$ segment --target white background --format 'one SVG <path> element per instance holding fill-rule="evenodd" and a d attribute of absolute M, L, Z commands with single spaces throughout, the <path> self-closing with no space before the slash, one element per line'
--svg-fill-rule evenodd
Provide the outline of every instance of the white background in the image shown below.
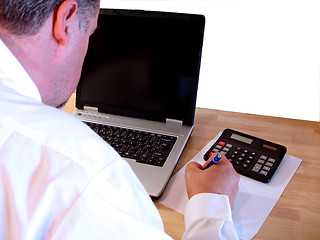
<path fill-rule="evenodd" d="M 197 102 L 198 107 L 282 117 L 316 121 L 320 121 L 320 0 L 193 0 L 189 1 L 177 0 L 101 0 L 101 7 L 156 10 L 204 14 L 206 18 L 206 27 Z"/>

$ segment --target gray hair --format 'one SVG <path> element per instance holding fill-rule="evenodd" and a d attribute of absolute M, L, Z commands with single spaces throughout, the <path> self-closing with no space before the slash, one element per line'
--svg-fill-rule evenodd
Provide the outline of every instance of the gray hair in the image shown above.
<path fill-rule="evenodd" d="M 66 0 L 0 0 L 0 26 L 8 31 L 13 34 L 20 35 L 33 35 L 37 33 L 43 25 L 44 23 L 60 4 Z M 79 26 L 82 31 L 87 31 L 88 24 L 90 21 L 90 19 L 98 12 L 100 0 L 77 0 L 78 4 L 77 14 L 78 14 L 80 21 Z"/>

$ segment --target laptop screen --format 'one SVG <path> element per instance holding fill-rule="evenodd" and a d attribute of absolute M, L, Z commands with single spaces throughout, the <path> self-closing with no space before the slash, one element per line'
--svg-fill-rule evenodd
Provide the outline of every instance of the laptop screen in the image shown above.
<path fill-rule="evenodd" d="M 85 58 L 80 81 L 77 90 L 76 107 L 82 110 L 84 106 L 95 107 L 105 113 L 165 122 L 167 118 L 181 121 L 186 125 L 193 125 L 199 74 L 202 46 L 204 31 L 205 18 L 201 15 L 129 10 L 101 9 L 96 32 L 91 36 L 87 54 Z"/>

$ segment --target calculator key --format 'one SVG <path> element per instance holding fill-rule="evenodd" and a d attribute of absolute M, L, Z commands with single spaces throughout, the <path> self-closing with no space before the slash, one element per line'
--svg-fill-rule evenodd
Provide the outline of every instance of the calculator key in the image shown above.
<path fill-rule="evenodd" d="M 218 149 L 222 149 L 224 147 L 220 145 L 218 145 L 214 148 Z"/>
<path fill-rule="evenodd" d="M 265 165 L 269 167 L 272 167 L 274 165 L 270 162 L 266 162 L 266 164 Z"/>
<path fill-rule="evenodd" d="M 234 161 L 233 164 L 238 166 L 242 163 L 240 161 Z"/>
<path fill-rule="evenodd" d="M 225 147 L 221 150 L 228 152 L 230 149 L 230 148 Z"/>
<path fill-rule="evenodd" d="M 250 164 L 251 162 L 251 161 L 247 159 L 248 160 L 245 160 L 246 165 L 247 164 Z"/>
<path fill-rule="evenodd" d="M 256 163 L 252 170 L 252 171 L 257 172 L 259 172 L 262 166 L 261 164 L 257 163 Z"/>
<path fill-rule="evenodd" d="M 268 171 L 272 168 L 269 168 L 271 167 L 265 166 L 264 165 L 263 170 Z"/>
<path fill-rule="evenodd" d="M 240 153 L 237 151 L 232 152 L 236 155 L 238 155 Z"/>
<path fill-rule="evenodd" d="M 260 159 L 267 160 L 268 157 L 264 155 L 262 155 L 261 154 Z"/>
<path fill-rule="evenodd" d="M 243 161 L 244 159 L 242 157 L 238 157 L 238 161 Z"/>
<path fill-rule="evenodd" d="M 243 157 L 246 157 L 246 154 L 243 153 L 239 156 Z"/>
<path fill-rule="evenodd" d="M 254 157 L 258 155 L 254 152 L 252 152 L 251 155 L 252 156 Z"/>
<path fill-rule="evenodd" d="M 225 151 L 221 151 L 221 154 L 226 155 L 228 153 Z"/>
<path fill-rule="evenodd" d="M 232 154 L 230 157 L 231 159 L 235 159 L 236 157 L 236 155 Z"/>
<path fill-rule="evenodd" d="M 225 147 L 226 143 L 222 141 L 221 140 L 218 144 L 218 145 L 223 147 L 224 145 Z"/>
<path fill-rule="evenodd" d="M 227 146 L 230 150 L 231 149 L 233 145 L 231 144 L 226 144 L 226 148 Z"/>
<path fill-rule="evenodd" d="M 268 172 L 263 170 L 261 170 L 260 173 L 261 174 L 265 176 L 269 173 Z"/>
<path fill-rule="evenodd" d="M 248 168 L 249 165 L 247 163 L 243 163 L 242 166 L 244 168 Z"/>
<path fill-rule="evenodd" d="M 241 151 L 243 150 L 239 147 L 237 147 L 236 150 L 240 152 Z"/>
<path fill-rule="evenodd" d="M 260 159 L 256 162 L 258 163 L 263 164 L 266 162 L 264 160 Z"/>
<path fill-rule="evenodd" d="M 214 152 L 219 152 L 220 150 L 216 148 L 215 148 L 211 151 Z"/>
<path fill-rule="evenodd" d="M 249 152 L 246 148 L 243 152 L 243 153 L 248 154 Z"/>
<path fill-rule="evenodd" d="M 255 159 L 255 157 L 251 156 L 248 157 L 248 158 L 250 161 Z"/>
<path fill-rule="evenodd" d="M 270 159 L 269 157 L 268 162 L 274 163 L 275 161 L 275 159 L 271 158 Z"/>

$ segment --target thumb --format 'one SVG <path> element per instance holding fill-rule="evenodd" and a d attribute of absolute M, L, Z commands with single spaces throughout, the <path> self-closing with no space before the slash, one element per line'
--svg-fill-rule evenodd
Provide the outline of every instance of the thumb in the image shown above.
<path fill-rule="evenodd" d="M 190 162 L 186 167 L 186 172 L 194 172 L 199 170 L 203 170 L 203 169 L 202 165 L 196 162 Z"/>

